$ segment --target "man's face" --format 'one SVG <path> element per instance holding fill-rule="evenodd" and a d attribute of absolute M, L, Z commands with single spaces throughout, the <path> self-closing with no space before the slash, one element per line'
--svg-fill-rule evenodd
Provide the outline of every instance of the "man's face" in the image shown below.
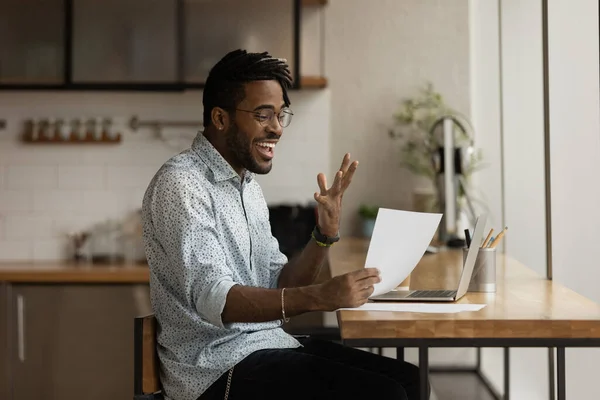
<path fill-rule="evenodd" d="M 275 146 L 284 131 L 277 118 L 277 114 L 284 107 L 283 94 L 280 84 L 274 80 L 249 82 L 245 86 L 245 99 L 239 103 L 235 112 L 235 117 L 226 133 L 226 141 L 229 149 L 235 158 L 235 162 L 240 167 L 257 174 L 267 174 L 271 169 Z M 253 113 L 271 109 L 276 113 L 272 120 L 261 123 L 260 119 Z M 246 110 L 251 112 L 239 111 Z"/>

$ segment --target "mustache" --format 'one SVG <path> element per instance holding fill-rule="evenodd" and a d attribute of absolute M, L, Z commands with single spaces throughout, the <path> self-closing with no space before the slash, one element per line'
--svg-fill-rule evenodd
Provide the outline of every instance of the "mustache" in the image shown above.
<path fill-rule="evenodd" d="M 277 134 L 273 133 L 272 133 L 267 136 L 262 138 L 258 138 L 253 141 L 256 142 L 260 142 L 266 140 L 279 140 L 279 136 Z"/>

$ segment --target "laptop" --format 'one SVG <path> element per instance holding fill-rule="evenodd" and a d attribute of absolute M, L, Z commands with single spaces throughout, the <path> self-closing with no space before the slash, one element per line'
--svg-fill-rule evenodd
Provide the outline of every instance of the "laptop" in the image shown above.
<path fill-rule="evenodd" d="M 429 301 L 442 302 L 451 302 L 456 301 L 463 297 L 467 291 L 472 275 L 479 248 L 482 241 L 487 217 L 485 214 L 477 218 L 472 239 L 463 267 L 458 286 L 458 288 L 451 288 L 439 290 L 395 290 L 376 296 L 370 297 L 370 300 L 377 301 L 391 301 L 395 302 L 408 301 L 420 301 L 425 302 Z"/>

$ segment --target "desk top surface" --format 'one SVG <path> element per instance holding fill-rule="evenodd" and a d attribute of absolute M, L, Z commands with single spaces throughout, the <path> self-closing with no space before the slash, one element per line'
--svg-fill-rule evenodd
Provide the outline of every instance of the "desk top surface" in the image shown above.
<path fill-rule="evenodd" d="M 600 338 L 600 305 L 555 282 L 548 280 L 517 261 L 498 252 L 496 293 L 468 293 L 457 303 L 487 304 L 481 311 L 446 314 L 437 314 L 373 311 L 339 311 L 337 315 L 343 339 L 437 338 Z M 424 256 L 411 275 L 410 289 L 441 289 L 457 287 L 462 263 L 462 251 L 450 250 Z M 329 257 L 332 277 L 364 267 L 369 243 L 367 239 L 345 238 L 331 248 Z"/>

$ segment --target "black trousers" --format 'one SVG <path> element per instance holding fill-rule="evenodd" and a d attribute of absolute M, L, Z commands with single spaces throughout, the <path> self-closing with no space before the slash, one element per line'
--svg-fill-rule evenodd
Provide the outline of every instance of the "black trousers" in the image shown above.
<path fill-rule="evenodd" d="M 419 368 L 409 363 L 331 342 L 307 338 L 300 338 L 303 347 L 292 349 L 276 349 L 262 350 L 251 354 L 234 367 L 229 394 L 229 400 L 252 399 L 268 400 L 273 399 L 330 399 L 419 400 Z M 228 376 L 226 371 L 198 400 L 223 400 Z"/>

